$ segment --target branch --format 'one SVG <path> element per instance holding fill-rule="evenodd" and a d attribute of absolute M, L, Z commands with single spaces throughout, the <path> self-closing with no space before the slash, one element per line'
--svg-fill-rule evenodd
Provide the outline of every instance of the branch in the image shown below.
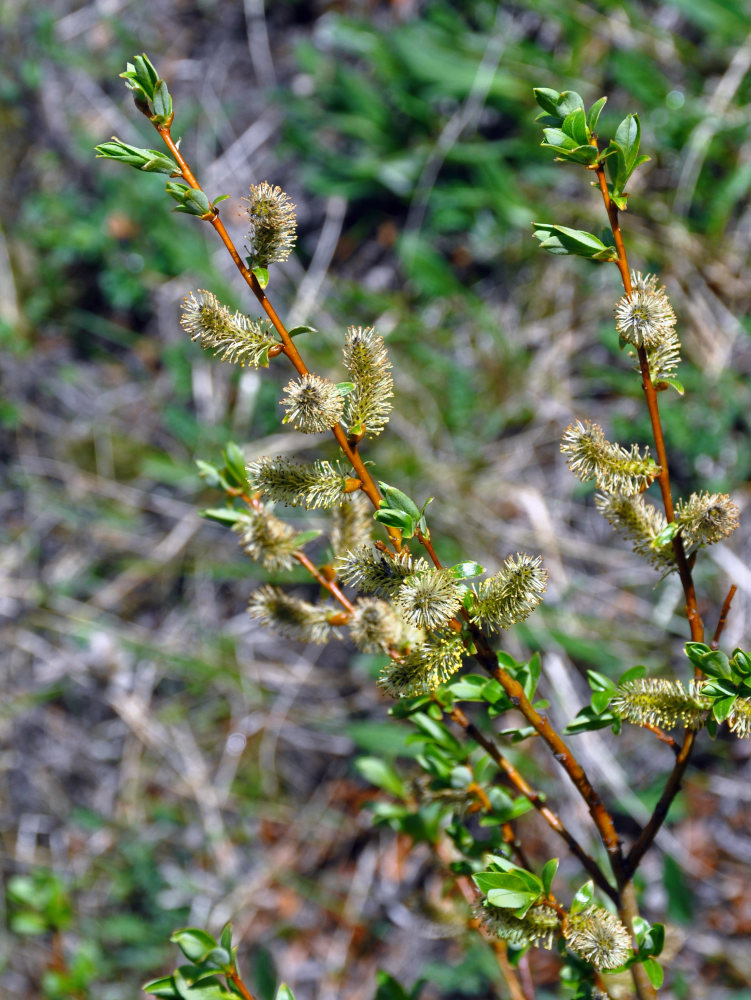
<path fill-rule="evenodd" d="M 530 786 L 510 761 L 506 759 L 494 741 L 485 736 L 467 717 L 461 708 L 455 706 L 451 711 L 451 719 L 462 727 L 467 734 L 480 745 L 503 771 L 517 790 L 525 796 L 548 824 L 566 843 L 570 850 L 579 860 L 601 890 L 607 894 L 617 906 L 619 902 L 619 893 L 609 882 L 595 860 L 585 851 L 559 818 L 544 802 L 543 797 Z"/>
<path fill-rule="evenodd" d="M 244 263 L 216 211 L 202 218 L 213 226 L 225 246 L 241 275 L 248 285 L 280 337 L 282 350 L 300 375 L 308 374 L 309 370 L 305 364 L 286 328 L 267 297 L 256 277 Z M 351 445 L 342 427 L 338 424 L 330 429 L 341 450 L 361 480 L 361 488 L 376 509 L 380 506 L 380 493 L 358 451 L 357 445 Z M 154 125 L 157 131 L 179 165 L 184 181 L 193 189 L 202 190 L 189 165 L 172 139 L 169 126 Z M 391 541 L 398 550 L 401 546 L 401 534 L 397 529 L 387 528 Z"/>

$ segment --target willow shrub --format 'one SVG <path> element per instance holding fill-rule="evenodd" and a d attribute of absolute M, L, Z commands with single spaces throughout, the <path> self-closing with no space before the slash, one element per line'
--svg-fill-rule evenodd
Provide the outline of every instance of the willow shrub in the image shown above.
<path fill-rule="evenodd" d="M 685 600 L 687 681 L 647 676 L 644 666 L 627 670 L 617 682 L 590 670 L 591 701 L 561 734 L 552 726 L 536 693 L 542 660 L 519 662 L 498 647 L 504 631 L 533 613 L 546 594 L 544 553 L 512 553 L 500 567 L 485 568 L 469 552 L 462 562 L 444 566 L 436 551 L 427 501 L 422 502 L 376 476 L 367 455 L 368 440 L 385 432 L 393 402 L 392 360 L 378 331 L 353 325 L 345 332 L 338 374 L 310 372 L 304 360 L 305 337 L 316 333 L 307 325 L 288 330 L 266 294 L 271 268 L 288 257 L 295 243 L 295 209 L 284 191 L 266 181 L 249 186 L 247 253 L 241 256 L 222 223 L 217 203 L 202 188 L 172 137 L 173 98 L 147 56 L 140 55 L 122 73 L 139 109 L 157 130 L 162 149 L 138 148 L 114 139 L 97 147 L 98 156 L 167 177 L 166 190 L 180 211 L 212 226 L 259 304 L 260 319 L 231 310 L 206 289 L 187 293 L 180 320 L 187 335 L 224 362 L 261 368 L 287 364 L 293 371 L 280 401 L 286 423 L 318 445 L 322 437 L 334 436 L 339 456 L 306 462 L 268 455 L 247 465 L 239 448 L 229 443 L 222 467 L 200 462 L 203 477 L 224 494 L 224 504 L 203 513 L 233 530 L 248 556 L 273 573 L 302 566 L 320 586 L 324 599 L 311 603 L 278 586 L 263 585 L 250 596 L 250 615 L 283 637 L 317 644 L 345 636 L 358 650 L 384 658 L 378 685 L 396 701 L 391 714 L 411 722 L 426 780 L 416 785 L 386 761 L 374 756 L 360 761 L 361 772 L 390 795 L 375 814 L 415 840 L 427 843 L 466 901 L 466 922 L 489 941 L 513 998 L 529 997 L 528 949 L 555 948 L 560 956 L 560 979 L 573 998 L 608 997 L 612 973 L 629 972 L 639 998 L 655 997 L 663 982 L 664 926 L 646 922 L 638 913 L 633 878 L 668 813 L 701 728 L 714 737 L 721 725 L 740 738 L 751 734 L 751 658 L 738 648 L 728 655 L 718 649 L 733 592 L 728 595 L 708 645 L 692 577 L 699 550 L 728 536 L 738 525 L 738 509 L 725 494 L 698 492 L 674 501 L 659 404 L 684 390 L 678 377 L 681 355 L 676 316 L 658 276 L 631 271 L 620 223 L 630 178 L 643 162 L 638 115 L 628 114 L 607 143 L 597 135 L 604 97 L 587 109 L 576 92 L 536 89 L 545 152 L 583 171 L 602 199 L 608 225 L 597 235 L 558 223 L 536 222 L 534 234 L 543 250 L 614 266 L 624 291 L 615 304 L 615 329 L 624 359 L 640 380 L 654 437 L 648 446 L 608 441 L 599 424 L 578 421 L 564 430 L 561 447 L 573 475 L 596 486 L 596 507 L 659 577 L 677 573 Z M 608 727 L 616 738 L 624 722 L 642 727 L 673 749 L 674 761 L 651 817 L 628 845 L 618 833 L 610 810 L 576 758 L 574 734 Z M 202 1000 L 251 996 L 242 980 L 228 924 L 218 940 L 201 928 L 182 928 L 172 936 L 188 962 L 144 986 L 146 994 Z M 509 757 L 505 747 L 535 735 L 545 745 L 585 803 L 603 850 L 590 854 Z M 568 850 L 582 867 L 582 884 L 568 899 L 555 885 L 558 858 L 529 856 L 520 817 L 534 809 L 549 827 L 549 855 Z M 329 557 L 315 563 L 305 549 L 320 531 L 300 531 L 283 517 L 286 506 L 330 512 Z M 501 734 L 492 720 L 502 714 L 507 725 Z"/>

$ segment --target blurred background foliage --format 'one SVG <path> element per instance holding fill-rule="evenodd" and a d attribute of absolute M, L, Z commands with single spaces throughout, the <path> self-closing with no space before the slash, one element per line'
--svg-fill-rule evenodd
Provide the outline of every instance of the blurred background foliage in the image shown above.
<path fill-rule="evenodd" d="M 486 994 L 497 973 L 482 949 L 463 941 L 426 856 L 370 825 L 360 808 L 369 793 L 351 764 L 358 751 L 405 755 L 404 735 L 371 683 L 378 665 L 341 647 L 302 651 L 257 630 L 243 610 L 257 573 L 222 528 L 200 522 L 196 510 L 216 500 L 196 477 L 195 458 L 214 460 L 230 436 L 252 455 L 300 453 L 302 440 L 279 429 L 277 399 L 289 373 L 228 371 L 184 341 L 176 321 L 181 296 L 200 286 L 250 310 L 212 234 L 190 219 L 174 217 L 159 180 L 95 161 L 91 147 L 114 133 L 138 145 L 157 145 L 117 78 L 132 53 L 146 50 L 171 86 L 184 150 L 211 195 L 231 194 L 222 215 L 242 244 L 241 198 L 250 181 L 280 183 L 299 205 L 300 237 L 296 257 L 273 273 L 270 293 L 282 316 L 321 331 L 304 345 L 312 364 L 331 372 L 347 324 L 375 325 L 390 345 L 398 393 L 390 430 L 371 448 L 381 476 L 433 504 L 431 524 L 444 558 L 479 557 L 491 568 L 516 549 L 543 553 L 552 578 L 548 601 L 508 642 L 516 656 L 540 647 L 552 717 L 563 725 L 588 698 L 582 676 L 589 666 L 614 676 L 637 661 L 664 672 L 678 665 L 685 631 L 676 584 L 655 581 L 593 514 L 592 495 L 572 480 L 557 449 L 562 430 L 575 417 L 598 419 L 621 441 L 650 438 L 638 381 L 617 349 L 611 316 L 618 290 L 615 269 L 543 257 L 530 235 L 533 219 L 598 231 L 605 219 L 580 173 L 551 163 L 540 150 L 531 87 L 579 90 L 587 103 L 607 93 L 604 135 L 629 111 L 639 111 L 649 164 L 637 177 L 624 225 L 634 267 L 661 273 L 681 320 L 686 396 L 665 398 L 664 415 L 677 490 L 722 489 L 746 506 L 750 465 L 749 308 L 751 7 L 722 0 L 643 2 L 289 0 L 264 7 L 263 0 L 117 0 L 87 3 L 10 0 L 0 8 L 0 405 L 2 481 L 0 612 L 4 635 L 0 818 L 6 915 L 0 976 L 4 996 L 121 1000 L 172 961 L 168 931 L 187 922 L 217 928 L 233 917 L 259 1000 L 272 996 L 278 969 L 301 999 L 371 998 L 381 965 L 409 987 L 424 974 L 424 998 Z M 645 915 L 659 917 L 670 900 L 674 956 L 668 963 L 669 997 L 751 997 L 745 864 L 751 856 L 746 749 L 703 742 L 664 839 L 643 870 Z M 657 797 L 664 760 L 639 734 L 623 733 L 617 751 L 596 733 L 576 740 L 629 835 Z M 703 556 L 696 571 L 710 628 L 731 578 L 740 588 L 725 639 L 742 644 L 751 593 L 748 542 L 741 536 Z M 578 805 L 529 749 L 527 766 L 576 824 L 585 824 Z M 556 962 L 545 954 L 534 959 L 540 999 L 558 996 Z M 527 834 L 546 859 L 545 833 L 525 818 Z"/>

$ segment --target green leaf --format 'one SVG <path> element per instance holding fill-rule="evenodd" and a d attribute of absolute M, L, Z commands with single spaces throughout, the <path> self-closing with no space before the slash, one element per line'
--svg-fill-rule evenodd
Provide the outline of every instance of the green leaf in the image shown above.
<path fill-rule="evenodd" d="M 293 542 L 295 548 L 301 548 L 310 541 L 320 536 L 323 532 L 319 529 L 311 529 L 299 533 L 294 537 Z"/>
<path fill-rule="evenodd" d="M 464 561 L 448 568 L 448 573 L 455 579 L 465 579 L 480 575 L 485 572 L 485 568 L 475 561 Z"/>
<path fill-rule="evenodd" d="M 587 669 L 587 677 L 590 688 L 596 692 L 606 692 L 611 695 L 616 691 L 616 686 L 614 682 L 604 675 L 596 671 Z"/>
<path fill-rule="evenodd" d="M 537 103 L 548 115 L 559 117 L 563 117 L 560 113 L 558 107 L 558 102 L 561 96 L 559 92 L 548 88 L 534 88 L 533 93 Z"/>
<path fill-rule="evenodd" d="M 396 528 L 402 531 L 406 538 L 412 538 L 415 532 L 415 520 L 409 515 L 400 510 L 382 506 L 375 512 L 373 516 L 376 521 L 386 526 Z"/>
<path fill-rule="evenodd" d="M 269 280 L 269 272 L 267 268 L 256 265 L 251 268 L 252 273 L 256 278 L 261 288 L 264 289 L 267 287 Z"/>
<path fill-rule="evenodd" d="M 571 91 L 564 91 L 559 96 L 557 104 L 557 111 L 563 118 L 580 108 L 584 109 L 584 103 L 581 97 L 577 92 Z"/>
<path fill-rule="evenodd" d="M 286 983 L 281 983 L 276 993 L 275 1000 L 295 1000 L 293 992 Z"/>
<path fill-rule="evenodd" d="M 204 479 L 208 486 L 219 488 L 225 488 L 226 484 L 218 468 L 212 464 L 199 459 L 195 461 L 199 472 L 199 476 Z"/>
<path fill-rule="evenodd" d="M 607 97 L 602 97 L 592 105 L 587 115 L 587 126 L 591 132 L 595 134 L 600 115 L 607 101 Z"/>
<path fill-rule="evenodd" d="M 210 202 L 203 191 L 194 189 L 182 183 L 170 181 L 164 186 L 167 194 L 179 203 L 176 211 L 201 217 L 212 213 Z"/>
<path fill-rule="evenodd" d="M 551 895 L 552 884 L 559 865 L 559 859 L 555 858 L 548 861 L 543 868 L 541 875 L 544 890 L 546 897 Z"/>
<path fill-rule="evenodd" d="M 232 924 L 228 922 L 222 930 L 220 938 L 220 945 L 229 952 L 231 953 L 232 949 Z"/>
<path fill-rule="evenodd" d="M 494 889 L 487 893 L 487 900 L 491 905 L 516 911 L 516 916 L 522 916 L 538 898 L 539 894 L 520 888 L 516 889 L 511 887 Z"/>
<path fill-rule="evenodd" d="M 421 711 L 412 715 L 412 722 L 422 733 L 453 754 L 458 754 L 460 759 L 464 759 L 462 744 L 455 738 L 445 725 L 430 718 Z"/>
<path fill-rule="evenodd" d="M 32 911 L 22 910 L 11 915 L 9 923 L 11 931 L 15 934 L 32 936 L 46 933 L 50 930 L 50 926 L 49 922 L 42 913 Z"/>
<path fill-rule="evenodd" d="M 233 508 L 214 508 L 204 509 L 200 511 L 200 516 L 224 524 L 232 525 L 244 519 L 247 516 L 242 512 Z"/>
<path fill-rule="evenodd" d="M 218 947 L 218 943 L 212 936 L 202 929 L 189 927 L 175 931 L 170 938 L 171 942 L 177 944 L 184 954 L 191 962 L 198 963 L 203 962 L 208 954 L 213 950 Z"/>
<path fill-rule="evenodd" d="M 402 779 L 393 765 L 379 757 L 360 757 L 355 762 L 355 768 L 365 779 L 373 785 L 380 788 L 401 799 L 405 798 L 405 787 Z"/>
<path fill-rule="evenodd" d="M 629 178 L 635 167 L 638 159 L 641 133 L 638 115 L 629 114 L 619 125 L 616 131 L 615 140 L 623 151 L 627 176 Z"/>
<path fill-rule="evenodd" d="M 179 998 L 180 996 L 174 984 L 172 975 L 152 980 L 144 984 L 141 988 L 146 993 L 162 998 Z"/>
<path fill-rule="evenodd" d="M 650 957 L 642 963 L 644 969 L 653 987 L 658 989 L 662 986 L 664 978 L 664 972 L 661 966 L 656 959 Z"/>
<path fill-rule="evenodd" d="M 734 674 L 740 677 L 746 677 L 751 676 L 751 656 L 739 648 L 733 650 L 730 662 L 731 668 L 734 668 Z"/>
<path fill-rule="evenodd" d="M 565 117 L 560 129 L 568 136 L 575 141 L 577 146 L 583 146 L 589 143 L 585 112 L 583 107 L 578 107 Z M 595 157 L 598 152 L 595 150 Z"/>
<path fill-rule="evenodd" d="M 416 503 L 408 496 L 400 490 L 382 481 L 377 484 L 383 496 L 384 502 L 388 507 L 408 513 L 416 522 L 420 518 L 421 512 Z"/>
<path fill-rule="evenodd" d="M 351 393 L 355 388 L 355 384 L 352 382 L 342 382 L 335 384 L 340 396 L 345 397 Z"/>
<path fill-rule="evenodd" d="M 582 144 L 578 141 L 574 139 L 561 128 L 544 128 L 543 133 L 545 140 L 543 145 L 550 146 L 563 152 L 572 151 Z"/>
<path fill-rule="evenodd" d="M 244 490 L 249 490 L 249 484 L 245 464 L 245 458 L 243 453 L 239 447 L 233 442 L 228 442 L 222 454 L 228 472 L 236 487 L 240 487 Z"/>
<path fill-rule="evenodd" d="M 673 376 L 667 376 L 658 383 L 656 387 L 658 389 L 670 387 L 673 388 L 681 397 L 686 393 L 682 382 Z"/>
<path fill-rule="evenodd" d="M 631 681 L 645 677 L 647 673 L 647 668 L 642 665 L 637 665 L 627 670 L 619 676 L 617 683 L 618 687 Z"/>
<path fill-rule="evenodd" d="M 670 522 L 655 537 L 652 543 L 653 547 L 657 549 L 662 547 L 672 542 L 679 530 L 680 526 L 675 522 Z"/>
<path fill-rule="evenodd" d="M 535 228 L 534 235 L 540 242 L 542 248 L 553 254 L 567 255 L 572 254 L 600 260 L 617 260 L 617 253 L 614 247 L 609 247 L 593 234 L 584 231 L 574 230 L 567 227 L 544 223 L 534 223 Z"/>
<path fill-rule="evenodd" d="M 318 332 L 317 329 L 307 325 L 300 325 L 295 327 L 288 331 L 290 337 L 293 338 L 308 333 L 314 333 Z"/>
<path fill-rule="evenodd" d="M 153 97 L 153 105 L 155 113 L 151 121 L 158 120 L 158 124 L 168 124 L 172 115 L 172 100 L 165 82 L 159 79 L 155 87 Z"/>
<path fill-rule="evenodd" d="M 575 718 L 564 727 L 564 733 L 572 735 L 590 731 L 594 731 L 612 726 L 616 733 L 620 731 L 621 721 L 613 712 L 603 711 L 598 713 L 592 705 L 582 708 Z"/>
<path fill-rule="evenodd" d="M 448 683 L 447 688 L 457 701 L 485 701 L 484 692 L 489 679 L 481 675 L 469 674 L 464 674 L 453 680 Z"/>
<path fill-rule="evenodd" d="M 737 699 L 737 695 L 719 698 L 712 703 L 712 713 L 717 722 L 721 723 L 725 721 L 729 715 Z"/>
<path fill-rule="evenodd" d="M 644 938 L 643 947 L 647 949 L 648 953 L 655 956 L 659 955 L 663 950 L 665 942 L 665 925 L 661 923 L 654 923 L 650 928 Z M 683 877 L 683 887 L 685 892 L 686 886 L 686 881 Z"/>
<path fill-rule="evenodd" d="M 224 986 L 220 979 L 216 978 L 191 983 L 180 974 L 177 969 L 173 977 L 179 997 L 183 1000 L 237 1000 L 238 994 Z"/>
<path fill-rule="evenodd" d="M 728 678 L 732 677 L 732 671 L 728 657 L 722 651 L 712 650 L 705 644 L 690 642 L 685 645 L 686 654 L 694 665 L 699 667 L 701 671 L 711 677 Z"/>
<path fill-rule="evenodd" d="M 590 880 L 581 886 L 575 894 L 569 911 L 573 915 L 587 908 L 592 902 L 594 898 L 594 883 Z"/>

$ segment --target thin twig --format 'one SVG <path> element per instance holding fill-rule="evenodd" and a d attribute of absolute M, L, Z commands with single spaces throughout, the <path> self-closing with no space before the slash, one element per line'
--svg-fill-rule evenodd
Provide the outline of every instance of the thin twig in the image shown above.
<path fill-rule="evenodd" d="M 226 248 L 240 273 L 281 338 L 283 351 L 298 373 L 303 376 L 309 372 L 289 333 L 270 302 L 256 277 L 243 261 L 217 212 L 213 212 L 203 218 L 213 226 Z M 330 429 L 341 450 L 352 466 L 361 482 L 361 488 L 376 509 L 380 506 L 380 493 L 356 446 L 351 446 L 342 427 L 338 424 Z M 172 139 L 169 126 L 155 125 L 156 129 L 179 165 L 184 181 L 193 189 L 202 190 L 189 165 Z M 401 535 L 396 529 L 387 528 L 392 542 L 398 549 L 401 544 Z"/>
<path fill-rule="evenodd" d="M 733 599 L 738 588 L 734 583 L 730 588 L 722 606 L 718 622 L 712 641 L 710 644 L 711 648 L 715 650 L 719 647 L 719 642 L 727 621 Z"/>
<path fill-rule="evenodd" d="M 451 711 L 451 717 L 467 734 L 471 738 L 480 745 L 503 771 L 517 790 L 529 801 L 553 830 L 564 840 L 571 851 L 578 859 L 596 883 L 617 905 L 618 901 L 618 892 L 609 882 L 595 860 L 589 856 L 555 813 L 546 805 L 542 796 L 531 787 L 513 765 L 502 753 L 494 741 L 483 734 L 467 717 L 460 707 L 454 706 Z"/>

